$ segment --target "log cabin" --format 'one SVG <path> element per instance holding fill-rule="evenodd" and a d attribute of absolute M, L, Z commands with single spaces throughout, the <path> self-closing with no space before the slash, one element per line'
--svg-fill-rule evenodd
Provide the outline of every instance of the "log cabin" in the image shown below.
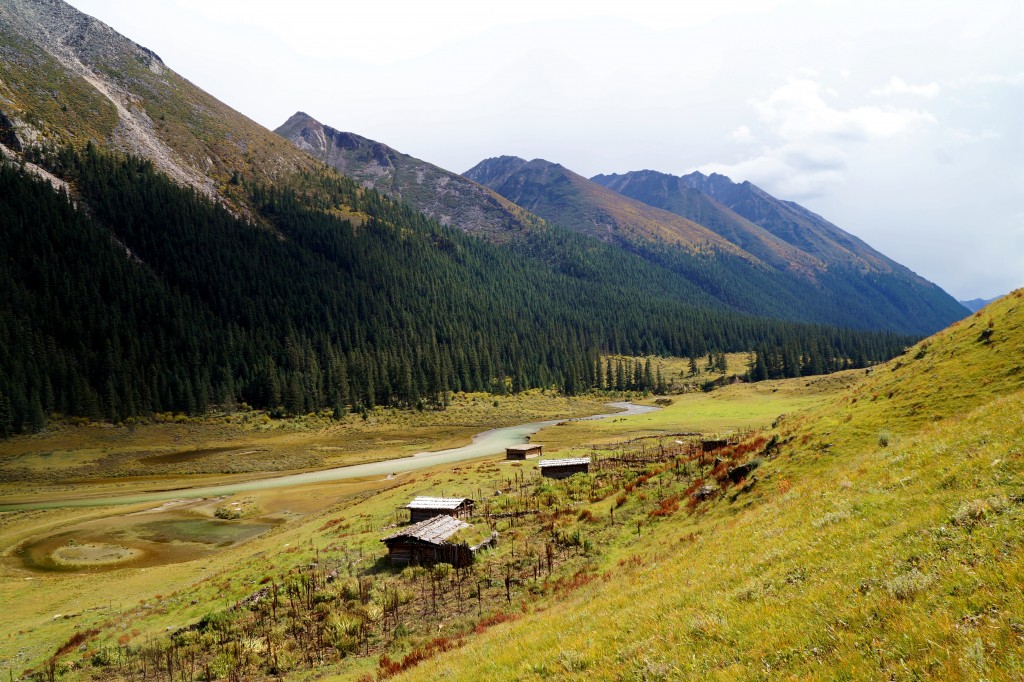
<path fill-rule="evenodd" d="M 410 523 L 416 523 L 440 515 L 450 516 L 456 518 L 469 518 L 472 514 L 474 506 L 474 501 L 467 498 L 445 498 L 418 496 L 404 507 L 410 511 Z"/>
<path fill-rule="evenodd" d="M 582 458 L 574 458 L 551 460 L 539 460 L 538 465 L 543 477 L 558 479 L 563 479 L 578 473 L 588 473 L 591 461 L 589 457 Z"/>
<path fill-rule="evenodd" d="M 521 445 L 517 445 L 506 448 L 506 460 L 524 460 L 528 458 L 538 457 L 542 455 L 542 446 L 538 444 L 525 444 Z"/>
<path fill-rule="evenodd" d="M 418 565 L 427 566 L 439 563 L 447 563 L 457 567 L 467 566 L 473 562 L 474 555 L 467 543 L 452 543 L 447 540 L 457 533 L 472 526 L 462 521 L 448 515 L 438 515 L 407 527 L 381 540 L 387 546 L 389 553 L 389 560 L 392 565 Z"/>

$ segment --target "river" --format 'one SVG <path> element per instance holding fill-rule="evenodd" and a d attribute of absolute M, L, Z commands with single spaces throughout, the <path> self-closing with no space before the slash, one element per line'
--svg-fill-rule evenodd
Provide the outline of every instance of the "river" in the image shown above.
<path fill-rule="evenodd" d="M 507 447 L 528 442 L 529 437 L 546 427 L 567 421 L 591 420 L 640 414 L 655 411 L 657 407 L 638 405 L 627 402 L 607 403 L 622 411 L 571 419 L 549 420 L 487 430 L 474 436 L 471 443 L 465 446 L 446 450 L 421 452 L 406 457 L 237 483 L 105 497 L 59 500 L 11 505 L 0 505 L 0 511 L 49 508 L 90 507 L 156 502 L 174 499 L 215 497 L 250 491 L 377 476 L 385 476 L 500 453 Z"/>

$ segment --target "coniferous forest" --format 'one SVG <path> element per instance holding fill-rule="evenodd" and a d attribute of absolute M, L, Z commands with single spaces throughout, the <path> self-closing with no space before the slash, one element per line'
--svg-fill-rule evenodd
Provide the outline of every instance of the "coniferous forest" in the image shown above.
<path fill-rule="evenodd" d="M 913 339 L 887 332 L 866 332 L 751 317 L 712 299 L 683 275 L 578 234 L 547 226 L 522 236 L 511 246 L 496 246 L 444 226 L 326 169 L 295 176 L 275 187 L 243 185 L 253 212 L 243 218 L 193 190 L 177 186 L 146 162 L 88 148 L 34 151 L 31 159 L 69 181 L 72 192 L 59 191 L 13 163 L 0 167 L 0 436 L 41 428 L 52 412 L 116 421 L 157 411 L 202 412 L 242 402 L 292 415 L 325 408 L 362 410 L 374 406 L 443 407 L 451 391 L 515 392 L 530 387 L 554 387 L 570 395 L 594 388 L 613 388 L 601 354 L 701 356 L 713 352 L 752 350 L 770 361 L 763 374 L 817 373 L 891 358 Z"/>

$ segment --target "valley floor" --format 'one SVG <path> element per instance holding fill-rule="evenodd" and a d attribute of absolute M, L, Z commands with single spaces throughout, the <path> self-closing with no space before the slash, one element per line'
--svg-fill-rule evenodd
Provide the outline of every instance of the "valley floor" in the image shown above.
<path fill-rule="evenodd" d="M 865 371 L 722 388 L 672 397 L 655 413 L 551 426 L 533 437 L 548 454 L 592 457 L 591 472 L 559 481 L 540 478 L 534 459 L 518 462 L 492 456 L 392 477 L 143 509 L 41 510 L 3 514 L 0 534 L 6 547 L 0 585 L 9 634 L 0 640 L 1 672 L 52 671 L 69 679 L 207 679 L 552 679 L 667 680 L 684 679 L 1017 680 L 1024 674 L 1024 537 L 1018 532 L 1024 519 L 1024 320 L 1017 295 L 913 347 L 890 363 Z M 478 502 L 466 540 L 473 545 L 497 531 L 497 547 L 483 551 L 470 568 L 392 569 L 380 540 L 404 522 L 403 505 L 414 495 L 471 497 Z M 199 541 L 217 548 L 178 563 L 115 569 L 103 564 L 113 543 L 89 523 L 124 523 L 123 544 L 165 541 L 184 550 Z M 55 543 L 59 562 L 97 561 L 86 571 L 26 564 L 54 548 L 31 543 L 70 530 L 81 534 L 75 542 Z M 271 525 L 246 538 L 246 523 Z"/>
<path fill-rule="evenodd" d="M 281 562 L 265 558 L 303 546 L 302 553 L 333 546 L 347 553 L 358 550 L 372 565 L 382 554 L 381 529 L 396 521 L 395 509 L 413 494 L 485 496 L 526 472 L 493 456 L 465 465 L 448 465 L 412 474 L 240 494 L 233 497 L 116 507 L 30 510 L 0 514 L 0 541 L 5 549 L 0 571 L 0 601 L 13 606 L 5 614 L 11 636 L 0 638 L 0 661 L 15 674 L 36 666 L 78 633 L 101 629 L 101 641 L 138 644 L 170 627 L 180 627 L 253 591 L 239 567 L 258 571 L 299 558 L 286 555 Z M 235 460 L 247 449 L 263 449 L 280 458 L 337 447 L 323 463 L 351 462 L 359 449 L 393 457 L 425 447 L 428 433 L 437 434 L 437 446 L 452 445 L 486 425 L 607 411 L 602 400 L 558 398 L 535 393 L 517 398 L 469 397 L 442 414 L 374 414 L 367 422 L 351 415 L 340 425 L 316 416 L 281 426 L 260 421 L 208 424 L 189 422 L 116 429 L 101 426 L 69 427 L 47 435 L 17 439 L 4 449 L 3 471 L 48 472 L 25 493 L 22 480 L 5 483 L 2 501 L 133 491 L 153 486 L 229 480 L 252 474 L 189 473 L 198 461 L 206 465 L 225 455 Z M 571 454 L 587 443 L 604 443 L 678 432 L 735 432 L 766 425 L 781 413 L 812 404 L 854 379 L 834 378 L 735 386 L 713 392 L 673 397 L 671 405 L 653 414 L 571 423 L 547 428 L 532 439 L 547 446 L 546 452 Z M 120 568 L 117 560 L 61 565 L 51 560 L 54 548 L 72 557 L 108 554 L 112 545 L 142 553 L 144 560 L 128 557 L 128 568 Z M 164 481 L 131 476 L 137 461 L 160 456 L 171 470 Z M 321 528 L 341 514 L 357 529 L 350 541 L 326 537 Z M 77 473 L 110 463 L 124 467 L 116 476 L 76 479 Z M 234 533 L 218 529 L 232 524 L 248 526 Z M 218 520 L 226 512 L 237 512 L 238 520 Z M 174 457 L 175 453 L 199 453 L 199 457 Z M 53 462 L 71 463 L 60 472 Z M 87 651 L 95 653 L 98 643 L 90 641 Z"/>

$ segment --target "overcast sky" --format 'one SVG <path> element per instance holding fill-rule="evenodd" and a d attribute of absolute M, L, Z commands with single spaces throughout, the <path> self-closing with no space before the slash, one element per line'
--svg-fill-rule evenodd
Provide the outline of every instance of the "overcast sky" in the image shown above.
<path fill-rule="evenodd" d="M 678 175 L 698 168 L 753 182 L 778 197 L 800 202 L 960 298 L 994 297 L 1024 284 L 1024 8 L 1019 0 L 840 2 L 814 0 L 671 2 L 544 1 L 486 2 L 258 0 L 70 0 L 73 5 L 158 53 L 171 68 L 259 123 L 274 129 L 299 109 L 333 127 L 360 134 L 459 173 L 485 158 L 504 154 L 555 161 L 585 176 L 649 168 Z"/>

